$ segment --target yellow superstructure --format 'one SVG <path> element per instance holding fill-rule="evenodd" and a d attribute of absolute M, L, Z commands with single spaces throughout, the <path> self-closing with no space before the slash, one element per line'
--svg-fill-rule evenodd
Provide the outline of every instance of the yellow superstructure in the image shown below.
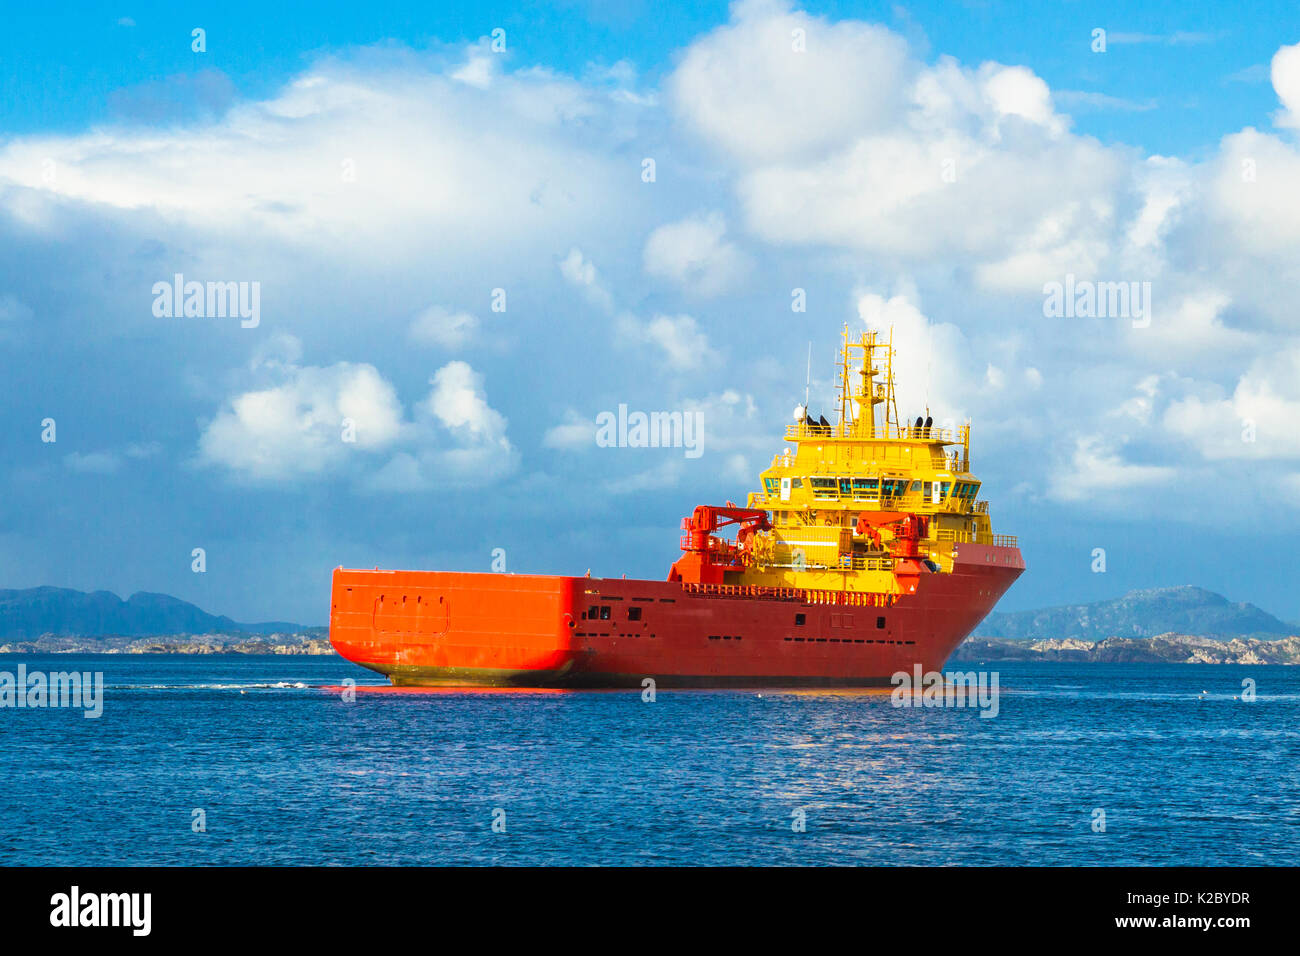
<path fill-rule="evenodd" d="M 804 405 L 795 409 L 796 421 L 785 430 L 786 447 L 761 474 L 762 490 L 748 495 L 748 508 L 768 511 L 772 527 L 750 535 L 743 569 L 726 574 L 728 584 L 881 592 L 897 590 L 895 536 L 902 532 L 890 520 L 901 514 L 921 516 L 926 530 L 917 543 L 920 556 L 941 572 L 951 572 L 954 542 L 1016 545 L 1014 536 L 993 535 L 986 501 L 978 500 L 980 481 L 969 471 L 970 422 L 954 429 L 936 428 L 927 416 L 909 423 L 899 420 L 892 371 L 893 347 L 872 330 L 852 339 L 846 326 L 839 360 L 840 381 L 835 423 L 812 417 Z"/>

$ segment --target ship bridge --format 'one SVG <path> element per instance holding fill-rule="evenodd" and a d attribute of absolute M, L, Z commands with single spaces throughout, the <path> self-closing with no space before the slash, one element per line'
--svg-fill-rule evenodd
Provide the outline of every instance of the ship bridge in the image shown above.
<path fill-rule="evenodd" d="M 892 331 L 887 342 L 874 330 L 851 337 L 846 325 L 838 361 L 839 382 L 834 421 L 812 415 L 806 403 L 795 408 L 794 422 L 785 428 L 786 446 L 760 475 L 761 489 L 748 495 L 746 513 L 765 517 L 748 523 L 734 543 L 717 539 L 714 554 L 726 556 L 714 579 L 730 584 L 877 591 L 906 590 L 905 575 L 950 572 L 958 542 L 1014 546 L 1015 538 L 992 533 L 987 502 L 978 499 L 981 482 L 970 470 L 970 422 L 954 427 L 936 426 L 929 412 L 907 420 L 899 417 L 894 385 Z M 684 530 L 701 531 L 686 518 Z"/>

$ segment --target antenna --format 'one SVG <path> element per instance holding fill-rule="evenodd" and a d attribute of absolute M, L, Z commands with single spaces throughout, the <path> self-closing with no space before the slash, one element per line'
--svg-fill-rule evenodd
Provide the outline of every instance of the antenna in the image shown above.
<path fill-rule="evenodd" d="M 806 385 L 805 392 L 805 408 L 807 408 L 809 401 L 810 373 L 811 371 L 811 352 L 812 344 L 810 340 L 808 344 L 807 367 Z"/>
<path fill-rule="evenodd" d="M 926 414 L 929 415 L 929 391 L 931 386 L 933 359 L 934 350 L 933 347 L 933 328 L 928 328 L 929 332 L 926 351 L 927 362 L 924 397 L 926 409 Z"/>

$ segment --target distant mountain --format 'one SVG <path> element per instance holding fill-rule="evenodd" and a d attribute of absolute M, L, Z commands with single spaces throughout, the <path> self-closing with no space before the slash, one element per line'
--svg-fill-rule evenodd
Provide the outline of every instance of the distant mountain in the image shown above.
<path fill-rule="evenodd" d="M 1073 638 L 1032 641 L 969 637 L 949 658 L 949 663 L 1004 661 L 1032 661 L 1110 663 L 1147 663 L 1154 662 L 1236 664 L 1300 664 L 1300 637 L 1276 638 L 1269 640 L 1249 638 L 1218 639 L 1201 636 L 1167 634 L 1148 638 L 1108 638 L 1094 643 Z"/>
<path fill-rule="evenodd" d="M 0 640 L 34 639 L 44 635 L 91 637 L 141 637 L 188 634 L 237 634 L 304 633 L 321 630 L 287 622 L 241 623 L 226 617 L 209 614 L 192 604 L 165 594 L 139 592 L 124 601 L 112 592 L 99 591 L 88 593 L 66 588 L 39 587 L 22 590 L 0 590 Z"/>
<path fill-rule="evenodd" d="M 1110 637 L 1137 638 L 1153 637 L 1169 633 L 1225 639 L 1237 637 L 1278 638 L 1298 634 L 1297 628 L 1248 603 L 1231 603 L 1221 595 L 1199 587 L 1182 586 L 1169 588 L 1132 591 L 1119 599 L 1031 611 L 990 614 L 972 633 L 978 637 L 1036 640 L 1075 638 L 1088 641 L 1099 641 Z"/>

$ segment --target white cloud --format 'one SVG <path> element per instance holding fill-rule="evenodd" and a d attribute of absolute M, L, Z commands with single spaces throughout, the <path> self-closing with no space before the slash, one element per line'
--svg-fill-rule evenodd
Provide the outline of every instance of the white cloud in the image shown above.
<path fill-rule="evenodd" d="M 483 45 L 472 48 L 464 64 L 450 75 L 453 79 L 479 89 L 487 89 L 500 73 L 499 67 L 500 55 L 494 54 Z"/>
<path fill-rule="evenodd" d="M 705 297 L 716 296 L 734 287 L 749 269 L 749 263 L 745 255 L 732 243 L 725 239 L 726 225 L 723 216 L 717 212 L 702 216 L 692 217 L 658 227 L 648 237 L 644 250 L 645 269 L 649 275 L 670 280 L 694 294 Z"/>
<path fill-rule="evenodd" d="M 451 349 L 462 347 L 471 341 L 478 328 L 479 322 L 475 315 L 462 311 L 453 311 L 437 305 L 426 308 L 414 317 L 408 329 L 410 338 L 417 343 Z"/>
<path fill-rule="evenodd" d="M 1055 112 L 1047 83 L 1025 67 L 986 63 L 971 70 L 946 57 L 931 67 L 909 58 L 900 38 L 885 30 L 849 21 L 834 24 L 764 4 L 743 4 L 733 10 L 733 20 L 694 44 L 669 82 L 678 114 L 707 141 L 724 143 L 737 170 L 736 189 L 750 229 L 772 243 L 832 244 L 919 266 L 939 254 L 971 262 L 993 289 L 1033 289 L 1068 265 L 1092 264 L 1101 258 L 1116 227 L 1115 199 L 1133 173 L 1123 152 L 1068 133 L 1069 119 Z M 782 54 L 791 29 L 808 29 L 809 53 Z"/>
<path fill-rule="evenodd" d="M 685 410 L 698 414 L 701 434 L 700 443 L 704 453 L 731 452 L 727 460 L 731 469 L 747 455 L 760 458 L 778 453 L 783 436 L 784 420 L 766 420 L 760 415 L 758 406 L 752 394 L 729 388 L 700 398 L 685 398 L 682 404 Z M 755 481 L 755 473 L 751 471 L 745 477 L 745 481 Z"/>
<path fill-rule="evenodd" d="M 959 327 L 946 323 L 933 323 L 904 295 L 885 296 L 865 292 L 857 298 L 857 311 L 867 329 L 879 332 L 878 339 L 887 345 L 892 335 L 897 402 L 900 414 L 907 419 L 924 414 L 927 407 L 934 409 L 936 420 L 952 418 L 957 425 L 964 419 L 972 393 L 985 385 L 973 371 L 979 367 L 968 342 Z M 985 379 L 993 379 L 995 371 L 991 364 L 987 366 Z M 883 349 L 877 361 L 887 358 Z"/>
<path fill-rule="evenodd" d="M 601 283 L 595 265 L 585 257 L 580 248 L 572 247 L 568 254 L 559 264 L 561 275 L 571 284 L 581 289 L 595 305 L 607 312 L 613 310 L 613 298 Z"/>
<path fill-rule="evenodd" d="M 1069 108 L 1078 108 L 1127 112 L 1145 112 L 1155 109 L 1158 104 L 1156 100 L 1150 99 L 1140 102 L 1093 91 L 1064 90 L 1053 92 L 1053 101 Z"/>
<path fill-rule="evenodd" d="M 70 292 L 155 262 L 166 276 L 175 258 L 193 256 L 210 269 L 200 278 L 264 279 L 267 308 L 260 348 L 203 430 L 200 459 L 246 480 L 285 481 L 322 473 L 373 488 L 420 488 L 510 470 L 520 458 L 505 432 L 525 402 L 588 411 L 581 388 L 599 389 L 609 405 L 623 387 L 662 397 L 707 374 L 760 396 L 752 424 L 738 406 L 719 406 L 710 442 L 726 442 L 734 426 L 754 442 L 726 450 L 728 468 L 759 461 L 802 392 L 802 342 L 814 338 L 820 376 L 832 334 L 855 307 L 874 328 L 895 328 L 901 412 L 977 420 L 980 460 L 1015 461 L 1018 482 L 1062 491 L 1052 461 L 1095 467 L 1102 478 L 1076 481 L 1058 497 L 1081 509 L 1109 496 L 1115 474 L 1139 484 L 1156 480 L 1141 456 L 1158 448 L 1162 468 L 1291 453 L 1290 433 L 1275 438 L 1295 402 L 1284 359 L 1297 345 L 1293 306 L 1300 292 L 1300 155 L 1293 131 L 1300 89 L 1297 46 L 1279 49 L 1271 69 L 1280 112 L 1178 159 L 1075 134 L 1061 107 L 1090 101 L 1054 90 L 1025 65 L 958 61 L 909 51 L 903 38 L 881 26 L 812 16 L 777 2 L 738 3 L 729 22 L 689 43 L 660 91 L 639 88 L 630 64 L 591 68 L 580 80 L 486 55 L 479 44 L 431 55 L 388 48 L 321 60 L 265 100 L 240 102 L 216 119 L 161 128 L 105 126 L 75 135 L 15 135 L 0 145 L 0 213 L 8 234 L 56 244 L 72 264 L 57 286 Z M 1042 321 L 1041 286 L 1068 274 L 1096 280 L 1152 281 L 1155 311 L 1147 330 L 1112 320 Z M 471 344 L 489 289 L 509 287 L 511 324 L 527 351 L 484 367 L 498 407 L 488 401 L 482 375 L 464 365 L 434 379 L 427 402 L 393 385 L 428 379 L 427 356 L 411 340 L 454 350 Z M 0 305 L 5 337 L 41 333 L 59 310 L 17 267 Z M 570 416 L 534 438 L 546 448 L 576 447 L 588 423 Z M 562 281 L 581 291 L 613 326 L 553 305 Z M 808 287 L 810 311 L 793 330 L 785 290 Z M 358 443 L 338 441 L 344 401 L 358 407 Z M 522 393 L 542 363 L 556 365 L 546 394 Z M 660 157 L 660 183 L 639 183 L 639 158 Z M 1241 449 L 1241 421 L 1252 414 L 1260 422 L 1257 446 Z M 635 350 L 637 382 L 618 378 L 628 346 Z M 184 381 L 216 381 L 195 356 Z M 125 323 L 99 322 L 97 335 L 138 333 Z M 132 289 L 113 289 L 100 302 L 132 301 Z M 721 339 L 743 311 L 746 335 Z M 82 245 L 104 234 L 121 253 Z"/>
<path fill-rule="evenodd" d="M 1265 354 L 1254 360 L 1236 383 L 1231 395 L 1224 397 L 1193 394 L 1170 403 L 1163 415 L 1164 426 L 1184 439 L 1204 457 L 1211 460 L 1254 459 L 1300 460 L 1300 347 L 1293 344 Z"/>
<path fill-rule="evenodd" d="M 664 459 L 647 469 L 607 479 L 602 486 L 604 491 L 613 495 L 639 494 L 679 487 L 686 469 L 682 459 L 674 457 Z"/>
<path fill-rule="evenodd" d="M 900 405 L 932 405 L 940 417 L 979 413 L 983 432 L 1034 442 L 1045 464 L 1036 471 L 1052 497 L 1089 508 L 1117 485 L 1147 485 L 1167 477 L 1166 466 L 1141 461 L 1142 449 L 1156 444 L 1167 461 L 1193 461 L 1202 454 L 1197 442 L 1173 445 L 1159 423 L 1178 390 L 1191 392 L 1169 423 L 1210 415 L 1240 455 L 1241 421 L 1249 408 L 1267 423 L 1284 413 L 1284 390 L 1247 376 L 1231 384 L 1255 354 L 1296 339 L 1272 333 L 1293 327 L 1293 304 L 1300 291 L 1300 193 L 1285 184 L 1300 180 L 1300 152 L 1293 141 L 1250 128 L 1224 138 L 1217 153 L 1197 162 L 1158 156 L 1074 134 L 1046 82 L 1023 66 L 988 63 L 969 67 L 943 55 L 930 66 L 905 55 L 872 62 L 870 79 L 843 87 L 868 89 L 861 113 L 836 103 L 830 116 L 790 105 L 780 90 L 733 109 L 728 98 L 738 89 L 765 90 L 784 83 L 802 98 L 866 67 L 865 42 L 843 42 L 854 32 L 771 3 L 734 7 L 732 20 L 694 44 L 669 82 L 674 110 L 688 128 L 725 154 L 746 229 L 782 250 L 801 245 L 902 276 L 935 273 L 935 261 L 972 281 L 945 297 L 961 318 L 931 326 L 908 295 L 862 297 L 858 309 L 878 329 L 893 325 L 900 358 Z M 1150 328 L 1133 328 L 1125 317 L 1043 325 L 1039 319 L 1043 284 L 1069 275 L 1101 281 L 1150 282 L 1153 308 Z M 1282 48 L 1272 64 L 1281 127 L 1293 125 L 1300 96 L 1300 49 Z M 809 48 L 822 39 L 817 56 L 793 67 L 777 52 L 792 27 L 809 25 Z M 1177 369 L 1177 389 L 1126 398 L 1126 383 L 1159 381 Z M 1055 456 L 1093 474 L 1064 484 L 1047 463 Z M 1106 434 L 1116 414 L 1127 420 L 1132 436 Z M 792 132 L 788 145 L 770 140 L 773 131 Z M 1159 42 L 1193 42 L 1189 36 L 1168 36 Z"/>
<path fill-rule="evenodd" d="M 481 377 L 473 368 L 463 361 L 453 361 L 440 369 L 430 381 L 433 388 L 423 407 L 447 427 L 465 434 L 475 440 L 495 444 L 508 451 L 510 446 L 505 436 L 506 422 L 503 416 L 488 405 Z"/>
<path fill-rule="evenodd" d="M 604 487 L 614 495 L 674 488 L 680 491 L 689 488 L 717 502 L 733 498 L 743 503 L 745 494 L 756 485 L 756 471 L 752 463 L 769 461 L 781 448 L 783 422 L 764 420 L 752 395 L 732 388 L 698 397 L 685 396 L 666 404 L 694 420 L 691 438 L 683 457 L 674 452 L 666 459 L 643 465 L 655 453 L 620 456 L 620 461 L 636 463 L 638 470 L 612 478 Z"/>
<path fill-rule="evenodd" d="M 1051 475 L 1048 494 L 1055 499 L 1067 502 L 1082 502 L 1104 495 L 1110 496 L 1111 503 L 1115 503 L 1115 493 L 1129 493 L 1121 501 L 1133 501 L 1132 493 L 1150 485 L 1168 482 L 1178 473 L 1173 467 L 1130 463 L 1123 460 L 1116 448 L 1098 436 L 1083 436 L 1076 439 L 1072 456 Z"/>
<path fill-rule="evenodd" d="M 731 22 L 692 43 L 667 85 L 672 99 L 683 120 L 703 137 L 741 162 L 766 162 L 818 154 L 838 146 L 856 132 L 886 127 L 897 121 L 908 61 L 905 42 L 886 28 L 856 21 L 833 23 L 771 0 L 734 3 Z M 805 50 L 796 50 L 796 31 L 803 31 Z"/>
<path fill-rule="evenodd" d="M 1272 84 L 1284 110 L 1278 118 L 1279 125 L 1294 127 L 1300 127 L 1300 43 L 1294 45 L 1280 47 L 1271 61 L 1270 76 Z"/>
<path fill-rule="evenodd" d="M 629 315 L 623 315 L 618 322 L 618 330 L 624 343 L 632 346 L 649 345 L 658 349 L 667 360 L 669 368 L 675 371 L 691 371 L 701 368 L 713 361 L 716 355 L 694 318 L 688 315 L 668 316 L 658 314 L 647 322 L 641 322 Z"/>
<path fill-rule="evenodd" d="M 1030 70 L 1024 67 L 995 67 L 991 69 L 986 67 L 982 69 L 985 92 L 998 116 L 1013 116 L 1022 118 L 1058 134 L 1064 131 L 1066 124 L 1055 114 L 1048 85 Z"/>
<path fill-rule="evenodd" d="M 417 419 L 410 431 L 409 450 L 400 451 L 380 470 L 367 478 L 364 488 L 376 492 L 427 491 L 449 486 L 466 485 L 478 486 L 509 474 L 518 467 L 518 455 L 506 434 L 506 418 L 488 404 L 482 376 L 464 361 L 453 361 L 439 369 L 430 381 L 431 391 L 417 409 Z"/>
<path fill-rule="evenodd" d="M 234 396 L 203 431 L 199 444 L 200 461 L 221 466 L 242 477 L 255 480 L 277 480 L 326 474 L 346 460 L 352 449 L 373 450 L 385 448 L 395 441 L 402 425 L 402 409 L 394 389 L 373 366 L 338 363 L 329 367 L 291 367 L 286 381 L 274 387 L 250 391 Z M 355 442 L 344 441 L 345 418 L 355 424 Z"/>
<path fill-rule="evenodd" d="M 154 216 L 223 241 L 306 249 L 356 269 L 415 267 L 495 259 L 563 234 L 602 223 L 625 172 L 620 161 L 592 145 L 647 107 L 613 100 L 608 94 L 538 68 L 509 74 L 492 65 L 501 59 L 472 53 L 464 66 L 444 67 L 436 56 L 394 52 L 386 57 L 361 53 L 353 62 L 324 58 L 267 100 L 234 104 L 218 121 L 172 129 L 105 127 L 81 135 L 15 137 L 0 147 L 0 195 L 33 224 L 56 229 L 61 211 L 88 207 L 114 211 L 123 219 L 154 223 Z"/>
<path fill-rule="evenodd" d="M 1157 348 L 1166 359 L 1181 358 L 1216 353 L 1221 356 L 1250 350 L 1254 345 L 1249 335 L 1224 325 L 1222 318 L 1231 301 L 1227 294 L 1218 289 L 1195 280 L 1188 280 L 1181 289 L 1173 290 L 1167 282 L 1157 287 L 1167 296 L 1172 293 L 1178 296 L 1170 301 L 1157 298 L 1153 288 L 1151 307 L 1151 327 L 1134 329 L 1130 324 L 1125 336 L 1133 345 L 1148 348 Z"/>
<path fill-rule="evenodd" d="M 157 457 L 163 450 L 163 446 L 157 441 L 130 442 L 119 450 L 108 449 L 89 452 L 73 452 L 64 456 L 64 465 L 76 473 L 104 475 L 115 474 L 129 461 L 140 461 Z"/>
<path fill-rule="evenodd" d="M 120 468 L 122 463 L 120 457 L 114 453 L 106 451 L 84 453 L 74 452 L 67 455 L 64 460 L 66 465 L 72 470 L 79 473 L 107 475 L 117 472 Z"/>
<path fill-rule="evenodd" d="M 377 467 L 376 456 L 392 453 L 388 462 L 361 482 L 371 490 L 395 490 L 442 481 L 455 482 L 469 477 L 492 478 L 509 471 L 516 464 L 504 417 L 488 405 L 480 377 L 467 363 L 456 361 L 441 367 L 430 381 L 431 391 L 418 408 L 420 418 L 408 420 L 394 387 L 370 364 L 340 363 L 327 367 L 276 366 L 279 384 L 234 395 L 200 434 L 199 463 L 222 468 L 237 479 L 254 482 L 285 482 Z"/>
<path fill-rule="evenodd" d="M 1135 390 L 1136 394 L 1113 411 L 1115 415 L 1131 418 L 1138 423 L 1145 425 L 1150 423 L 1156 399 L 1160 389 L 1160 377 L 1156 375 L 1149 375 L 1138 382 Z"/>
<path fill-rule="evenodd" d="M 1145 252 L 1155 257 L 1151 262 L 1152 271 L 1156 271 L 1163 262 L 1162 256 L 1169 231 L 1176 221 L 1176 215 L 1192 196 L 1194 184 L 1189 167 L 1183 161 L 1169 157 L 1153 156 L 1145 159 L 1138 172 L 1138 186 L 1142 200 L 1142 206 L 1128 227 L 1126 239 L 1131 248 Z"/>
<path fill-rule="evenodd" d="M 562 449 L 581 449 L 595 447 L 595 439 L 597 427 L 594 421 L 583 417 L 573 410 L 567 410 L 561 424 L 552 427 L 545 432 L 542 443 L 546 447 Z"/>
<path fill-rule="evenodd" d="M 303 353 L 301 339 L 289 333 L 278 332 L 272 334 L 255 348 L 248 367 L 252 370 L 279 370 L 291 367 L 300 361 Z"/>
<path fill-rule="evenodd" d="M 1291 186 L 1300 175 L 1300 155 L 1294 147 L 1273 136 L 1249 128 L 1222 140 L 1219 154 L 1207 169 L 1208 180 L 1203 198 L 1207 215 L 1215 225 L 1229 232 L 1225 235 L 1236 255 L 1259 255 L 1271 260 L 1295 261 L 1286 246 L 1300 241 L 1300 192 Z"/>

